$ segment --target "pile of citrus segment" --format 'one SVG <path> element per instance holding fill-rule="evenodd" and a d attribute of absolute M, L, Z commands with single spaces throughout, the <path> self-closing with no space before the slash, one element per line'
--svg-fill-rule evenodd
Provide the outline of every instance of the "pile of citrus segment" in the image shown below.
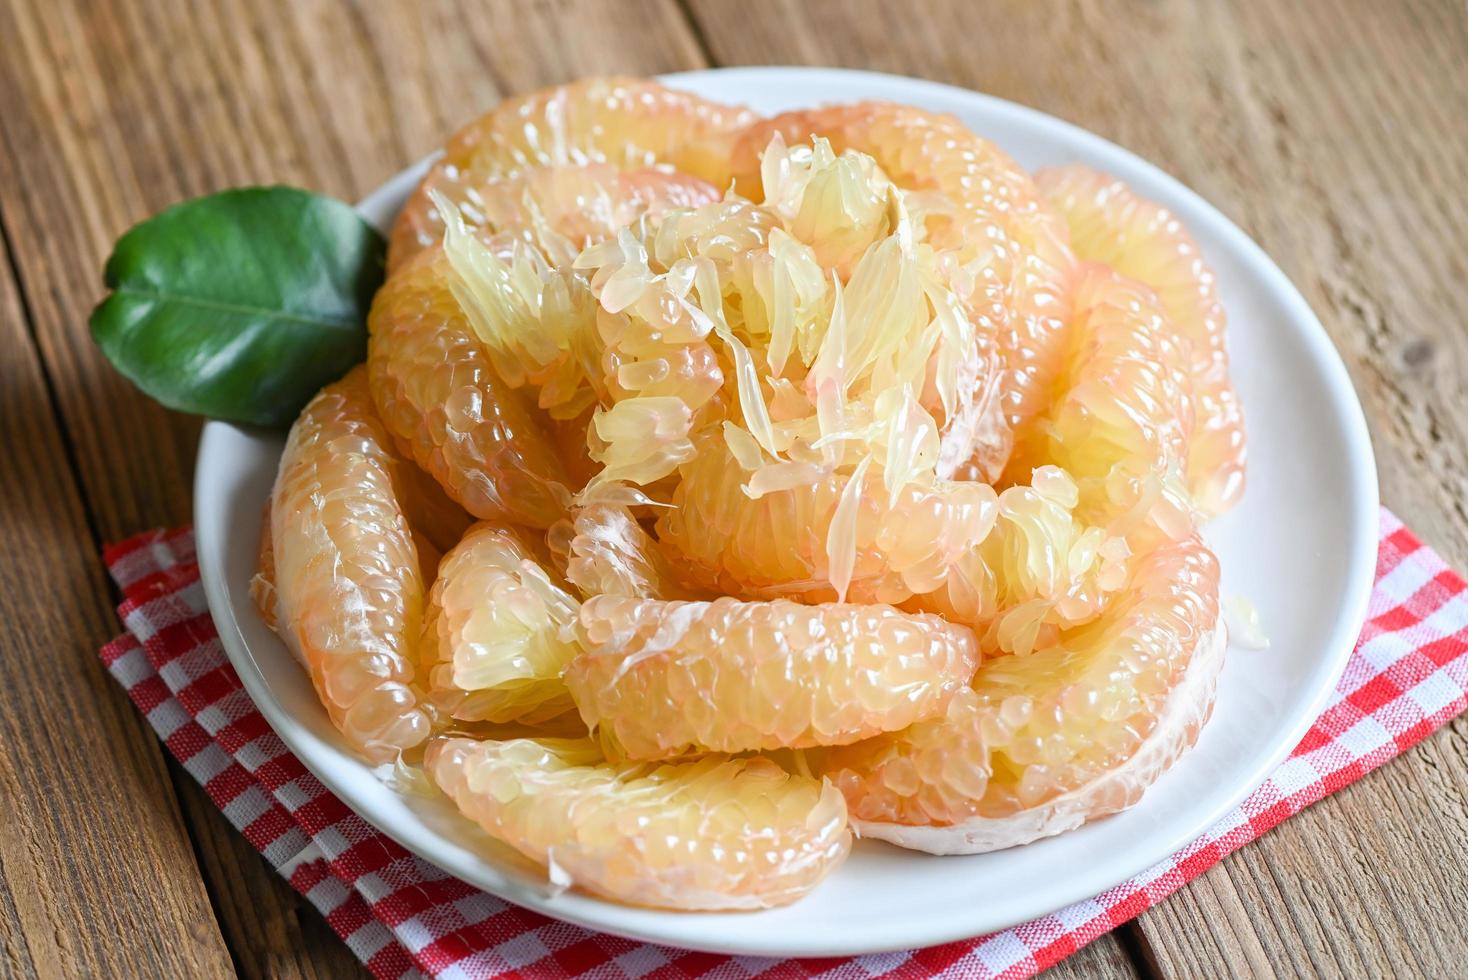
<path fill-rule="evenodd" d="M 633 904 L 681 909 L 761 908 L 798 899 L 845 858 L 854 832 L 937 853 L 970 853 L 1023 843 L 1127 807 L 1191 745 L 1209 714 L 1223 651 L 1216 562 L 1197 529 L 1241 496 L 1245 447 L 1213 277 L 1180 222 L 1114 179 L 1074 166 L 1031 175 L 953 118 L 887 102 L 844 105 L 765 118 L 638 80 L 598 78 L 507 101 L 454 137 L 404 208 L 391 235 L 388 278 L 371 308 L 369 360 L 311 401 L 292 428 L 275 485 L 256 584 L 261 607 L 308 670 L 332 721 L 367 760 L 418 764 L 470 820 L 544 866 L 551 881 Z"/>

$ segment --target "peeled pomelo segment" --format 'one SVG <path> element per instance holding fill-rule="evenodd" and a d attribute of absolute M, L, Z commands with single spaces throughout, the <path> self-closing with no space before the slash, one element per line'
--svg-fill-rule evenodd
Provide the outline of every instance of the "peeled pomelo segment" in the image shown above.
<path fill-rule="evenodd" d="M 1061 631 L 1092 621 L 1101 613 L 1107 601 L 1127 584 L 1130 549 L 1125 539 L 1077 520 L 1078 488 L 1069 474 L 1052 465 L 1034 469 L 1030 484 L 1011 486 L 999 494 L 997 522 L 981 543 L 957 560 L 939 590 L 913 598 L 908 606 L 944 615 L 948 620 L 973 626 L 986 653 L 1024 655 L 1059 642 Z"/>
<path fill-rule="evenodd" d="M 375 402 L 384 422 L 405 452 L 434 477 L 451 497 L 477 518 L 510 519 L 532 527 L 547 527 L 564 513 L 568 480 L 543 416 L 523 392 L 512 389 L 497 373 L 450 288 L 448 261 L 438 247 L 422 252 L 394 274 L 376 295 L 369 316 L 368 370 Z"/>
<path fill-rule="evenodd" d="M 1021 429 L 1005 480 L 1026 483 L 1033 468 L 1053 463 L 1069 473 L 1081 491 L 1077 514 L 1085 523 L 1133 540 L 1137 547 L 1160 536 L 1179 540 L 1190 533 L 1196 519 L 1184 480 L 1194 419 L 1186 347 L 1173 330 L 1154 292 L 1148 287 L 1095 263 L 1080 268 L 1069 297 L 1072 310 L 1065 364 L 1048 409 Z"/>
<path fill-rule="evenodd" d="M 660 759 L 695 751 L 730 752 L 843 744 L 937 716 L 973 673 L 979 658 L 973 632 L 930 615 L 903 613 L 889 606 L 844 604 L 804 605 L 786 600 L 743 602 L 726 596 L 709 602 L 672 602 L 602 595 L 587 601 L 581 608 L 578 631 L 584 650 L 567 667 L 565 679 L 587 726 L 608 736 L 620 754 L 633 759 Z"/>
<path fill-rule="evenodd" d="M 764 195 L 760 158 L 776 133 L 788 145 L 818 137 L 827 138 L 837 151 L 856 150 L 868 155 L 896 186 L 922 195 L 921 221 L 928 241 L 937 248 L 953 251 L 973 285 L 964 294 L 971 315 L 997 333 L 997 348 L 1003 358 L 1004 374 L 998 390 L 1003 415 L 1012 423 L 1034 414 L 1043 404 L 1045 388 L 1057 367 L 1060 338 L 1064 325 L 1063 285 L 1072 263 L 1063 224 L 1050 210 L 1027 173 L 990 142 L 974 134 L 953 117 L 889 103 L 867 102 L 788 113 L 752 124 L 736 144 L 734 164 L 737 188 L 757 201 Z M 1008 445 L 999 439 L 975 444 L 976 466 L 991 478 L 1002 469 Z"/>
<path fill-rule="evenodd" d="M 1216 279 L 1186 227 L 1168 210 L 1135 194 L 1123 181 L 1080 165 L 1044 169 L 1036 173 L 1037 184 L 1069 225 L 1071 246 L 1081 259 L 1106 263 L 1121 273 L 1155 289 L 1174 329 L 1189 342 L 1189 370 L 1194 383 L 1196 423 L 1189 454 L 1188 479 L 1197 506 L 1207 514 L 1218 514 L 1232 506 L 1243 492 L 1245 455 L 1242 413 L 1229 378 L 1224 309 L 1218 299 Z"/>
<path fill-rule="evenodd" d="M 374 412 L 363 367 L 324 389 L 303 411 L 287 438 L 270 503 L 277 628 L 298 658 L 308 666 L 314 685 L 334 724 L 369 760 L 385 761 L 423 741 L 430 731 L 430 718 L 416 689 L 415 665 L 423 605 L 423 578 L 411 528 L 396 491 L 395 471 L 406 465 L 392 450 L 390 435 Z"/>
<path fill-rule="evenodd" d="M 528 534 L 509 526 L 485 522 L 475 525 L 444 558 L 430 594 L 424 632 L 423 671 L 431 701 L 450 717 L 463 721 L 518 722 L 533 723 L 565 713 L 574 707 L 560 674 L 578 649 L 573 636 L 564 632 L 575 620 L 577 603 L 549 569 L 548 554 Z"/>
<path fill-rule="evenodd" d="M 426 769 L 465 815 L 491 834 L 547 868 L 551 881 L 629 904 L 686 910 L 755 909 L 788 904 L 813 889 L 849 852 L 850 838 L 842 796 L 826 782 L 789 773 L 768 759 L 710 757 L 680 764 L 608 764 L 592 740 L 543 739 L 482 742 L 456 738 L 431 743 L 425 758 Z"/>
<path fill-rule="evenodd" d="M 724 148 L 718 138 L 736 133 L 757 118 L 750 110 L 723 105 L 643 79 L 606 77 L 586 79 L 507 99 L 450 138 L 434 172 L 455 172 L 461 180 L 509 176 L 537 166 L 578 166 L 605 162 L 623 170 L 637 170 L 661 165 L 703 178 L 718 187 L 727 185 L 726 154 L 711 152 Z"/>
<path fill-rule="evenodd" d="M 711 184 L 690 175 L 649 168 L 622 171 L 610 163 L 538 166 L 512 176 L 489 179 L 485 184 L 471 185 L 458 180 L 441 180 L 415 194 L 395 221 L 389 244 L 388 267 L 390 273 L 417 252 L 442 240 L 446 224 L 438 206 L 446 202 L 467 227 L 490 233 L 507 232 L 541 249 L 553 264 L 568 264 L 584 246 L 608 237 L 645 214 L 654 215 L 667 208 L 687 208 L 718 199 L 721 192 Z"/>
<path fill-rule="evenodd" d="M 410 461 L 405 460 L 393 468 L 394 491 L 407 517 L 425 586 L 433 584 L 441 556 L 459 540 L 473 519 L 447 496 L 435 480 Z M 270 505 L 268 500 L 263 513 L 258 550 L 257 571 L 250 581 L 251 596 L 266 623 L 274 630 L 277 626 L 277 603 L 275 581 L 275 567 Z"/>
<path fill-rule="evenodd" d="M 885 840 L 903 847 L 939 854 L 973 854 L 1008 848 L 1074 829 L 1087 822 L 1135 806 L 1148 788 L 1193 746 L 1212 713 L 1217 680 L 1225 659 L 1228 637 L 1221 623 L 1201 640 L 1182 680 L 1172 689 L 1159 712 L 1155 727 L 1130 758 L 1079 786 L 1038 805 L 1003 816 L 976 816 L 948 825 L 913 825 L 856 819 L 852 822 L 861 836 Z"/>
<path fill-rule="evenodd" d="M 944 717 L 826 753 L 816 768 L 840 786 L 856 819 L 884 824 L 942 827 L 959 825 L 974 818 L 1007 818 L 1030 811 L 1077 790 L 1121 766 L 1140 751 L 1169 707 L 1169 698 L 1188 673 L 1194 658 L 1218 641 L 1218 564 L 1197 536 L 1163 546 L 1137 560 L 1127 587 L 1095 622 L 1064 632 L 1056 644 L 1026 656 L 1006 656 L 983 662 L 970 687 L 953 699 Z M 1086 803 L 1088 815 L 1110 811 L 1112 798 L 1105 793 Z M 1199 700 L 1211 697 L 1211 686 L 1187 689 Z M 1144 778 L 1156 778 L 1156 767 L 1146 767 Z M 1178 707 L 1183 717 L 1202 717 Z M 1141 776 L 1128 793 L 1142 789 Z"/>
<path fill-rule="evenodd" d="M 635 518 L 627 506 L 620 504 L 593 503 L 577 512 L 566 542 L 566 578 L 587 599 L 600 595 L 656 599 L 675 598 L 683 591 L 659 545 Z"/>
<path fill-rule="evenodd" d="M 658 511 L 656 531 L 680 577 L 709 590 L 766 597 L 787 596 L 822 602 L 844 593 L 861 602 L 901 602 L 915 593 L 931 592 L 942 584 L 951 568 L 990 533 L 996 513 L 996 495 L 987 484 L 937 481 L 904 483 L 894 494 L 887 485 L 884 470 L 869 468 L 858 478 L 854 469 L 834 472 L 815 463 L 789 469 L 793 479 L 787 487 L 772 482 L 771 488 L 754 498 L 745 490 L 749 478 L 721 432 L 713 430 L 699 436 L 695 457 L 683 465 L 671 508 Z"/>
<path fill-rule="evenodd" d="M 756 117 L 745 109 L 724 106 L 644 80 L 617 78 L 593 78 L 504 100 L 497 107 L 460 130 L 448 142 L 399 215 L 392 234 L 391 265 L 407 258 L 413 248 L 431 245 L 443 228 L 430 196 L 436 192 L 459 207 L 469 219 L 492 215 L 499 204 L 484 188 L 547 168 L 569 172 L 602 167 L 630 174 L 614 191 L 621 198 L 655 191 L 659 196 L 675 198 L 697 186 L 690 179 L 700 179 L 721 190 L 729 184 L 726 145 Z M 538 194 L 555 210 L 555 202 L 574 202 L 575 191 L 541 186 Z M 680 171 L 689 178 L 656 176 L 668 171 Z"/>

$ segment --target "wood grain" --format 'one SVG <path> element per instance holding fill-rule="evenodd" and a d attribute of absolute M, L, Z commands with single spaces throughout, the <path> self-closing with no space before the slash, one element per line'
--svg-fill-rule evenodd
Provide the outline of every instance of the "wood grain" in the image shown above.
<path fill-rule="evenodd" d="M 1026 4 L 925 3 L 916 18 L 905 3 L 763 0 L 739 5 L 693 0 L 691 6 L 718 64 L 804 61 L 880 69 L 955 83 L 1030 105 L 1080 124 L 1159 163 L 1210 199 L 1259 240 L 1304 292 L 1344 356 L 1368 412 L 1381 471 L 1383 499 L 1460 568 L 1468 564 L 1468 424 L 1462 412 L 1468 314 L 1464 256 L 1468 254 L 1468 130 L 1468 7 L 1446 3 L 1392 5 L 1336 0 L 1294 4 L 1193 2 Z M 1460 719 L 1392 765 L 1283 825 L 1139 920 L 1153 966 L 1170 976 L 1209 975 L 1223 963 L 1255 975 L 1449 975 L 1461 971 L 1468 949 L 1458 906 L 1468 874 L 1465 791 L 1468 786 L 1468 722 Z"/>
<path fill-rule="evenodd" d="M 229 953 L 216 925 L 175 800 L 158 787 L 168 785 L 161 747 L 121 690 L 106 676 L 95 650 L 116 630 L 97 556 L 12 275 L 8 249 L 0 243 L 0 478 L 5 505 L 0 511 L 0 583 L 7 627 L 0 633 L 0 957 L 0 974 L 60 976 L 216 976 L 230 969 Z"/>
<path fill-rule="evenodd" d="M 1031 104 L 1117 140 L 1180 176 L 1252 232 L 1302 288 L 1341 348 L 1366 405 L 1382 466 L 1383 498 L 1459 567 L 1468 566 L 1468 422 L 1456 409 L 1464 393 L 1468 187 L 1468 12 L 1461 3 L 1375 4 L 1362 0 L 1316 0 L 1295 4 L 1158 0 L 1122 4 L 855 0 L 635 0 L 229 3 L 224 0 L 16 1 L 0 6 L 0 224 L 14 253 L 0 269 L 0 446 L 0 548 L 49 557 L 43 568 L 0 563 L 0 608 L 32 627 L 0 637 L 0 974 L 344 976 L 361 972 L 321 920 L 276 878 L 185 775 L 165 767 L 150 731 L 97 667 L 93 647 L 116 628 L 94 553 L 99 540 L 186 521 L 198 424 L 140 398 L 97 357 L 84 328 L 110 242 L 128 225 L 173 201 L 233 184 L 284 180 L 351 199 L 440 143 L 446 133 L 507 93 L 599 71 L 647 74 L 714 63 L 835 63 L 936 78 Z M 1454 974 L 1468 956 L 1458 905 L 1468 872 L 1468 724 L 1461 720 L 1381 771 L 1286 823 L 1120 933 L 1106 936 L 1054 968 L 1053 976 L 1210 975 Z M 102 736 L 78 748 L 53 719 L 80 715 Z M 94 905 L 104 910 L 88 930 L 74 926 Z"/>
<path fill-rule="evenodd" d="M 170 758 L 169 762 L 184 819 L 195 844 L 204 883 L 238 975 L 247 980 L 366 980 L 369 974 L 320 914 L 268 865 L 250 843 L 233 828 L 205 791 Z"/>
<path fill-rule="evenodd" d="M 368 11 L 350 3 L 252 4 L 178 2 L 131 4 L 42 3 L 3 5 L 0 20 L 8 54 L 0 62 L 0 207 L 31 306 L 31 317 L 99 539 L 112 540 L 148 527 L 187 523 L 198 422 L 161 409 L 129 388 L 96 354 L 85 329 L 86 314 L 101 295 L 100 272 L 111 243 L 127 226 L 176 200 L 237 184 L 285 181 L 353 199 L 435 147 L 447 133 L 511 91 L 537 87 L 588 71 L 648 74 L 700 65 L 693 37 L 674 5 L 657 0 L 623 4 L 376 4 Z M 276 877 L 185 774 L 173 776 L 214 907 L 240 973 L 249 976 L 347 976 L 363 971 L 315 913 Z M 87 566 L 88 597 L 98 602 L 87 642 L 76 645 L 87 656 L 115 626 L 98 573 L 94 539 L 83 526 L 72 544 Z M 191 862 L 194 916 L 208 915 L 209 907 Z M 125 720 L 144 733 L 142 722 L 124 704 Z M 18 612 L 41 600 L 14 600 Z M 30 410 L 50 411 L 42 398 Z"/>

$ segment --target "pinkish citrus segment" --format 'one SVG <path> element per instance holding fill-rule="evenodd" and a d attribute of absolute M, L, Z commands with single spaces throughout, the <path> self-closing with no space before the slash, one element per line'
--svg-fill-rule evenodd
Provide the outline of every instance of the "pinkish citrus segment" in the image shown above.
<path fill-rule="evenodd" d="M 611 236 L 643 215 L 655 216 L 667 208 L 688 208 L 719 199 L 720 192 L 711 184 L 690 175 L 648 168 L 623 172 L 607 162 L 580 166 L 537 166 L 511 177 L 493 178 L 479 186 L 440 181 L 434 188 L 440 200 L 452 204 L 467 227 L 489 234 L 505 232 L 541 249 L 554 264 L 569 264 L 583 247 Z M 406 206 L 393 226 L 389 247 L 388 268 L 390 273 L 418 252 L 443 240 L 446 225 L 436 202 L 420 193 Z"/>
<path fill-rule="evenodd" d="M 550 570 L 545 550 L 526 533 L 507 526 L 485 522 L 475 525 L 444 558 L 430 593 L 423 643 L 423 673 L 431 701 L 449 716 L 462 721 L 537 723 L 574 708 L 560 674 L 579 648 L 566 630 L 574 623 L 577 604 Z"/>
<path fill-rule="evenodd" d="M 472 219 L 506 213 L 486 188 L 546 168 L 569 171 L 604 167 L 630 175 L 616 182 L 617 197 L 634 199 L 655 186 L 659 195 L 679 195 L 698 186 L 681 178 L 654 176 L 664 170 L 678 171 L 722 189 L 729 183 L 726 145 L 756 117 L 746 110 L 719 104 L 645 80 L 622 78 L 592 78 L 507 99 L 453 136 L 400 213 L 393 233 L 392 266 L 404 261 L 416 247 L 432 244 L 442 232 L 442 221 L 431 198 L 436 192 Z M 546 186 L 538 195 L 549 203 L 576 197 Z"/>
<path fill-rule="evenodd" d="M 939 714 L 978 665 L 977 645 L 970 630 L 929 615 L 903 613 L 889 606 L 837 604 L 810 606 L 789 601 L 745 602 L 726 597 L 707 602 L 671 602 L 602 595 L 583 604 L 578 627 L 584 652 L 571 661 L 564 678 L 588 727 L 601 730 L 630 759 L 658 759 L 695 751 L 742 751 L 844 744 Z"/>
<path fill-rule="evenodd" d="M 328 386 L 306 407 L 291 429 L 281 460 L 271 505 L 276 607 L 280 634 L 308 667 L 320 698 L 343 735 L 369 758 L 381 762 L 424 741 L 431 722 L 415 689 L 416 650 L 423 606 L 423 579 L 411 528 L 395 489 L 395 471 L 405 464 L 393 453 L 389 435 L 373 411 L 364 368 L 357 368 L 340 382 Z"/>
<path fill-rule="evenodd" d="M 1217 515 L 1235 504 L 1243 491 L 1245 452 L 1242 414 L 1229 377 L 1224 310 L 1218 299 L 1216 279 L 1189 232 L 1172 212 L 1135 194 L 1123 181 L 1079 164 L 1038 171 L 1035 179 L 1054 207 L 1068 222 L 1072 247 L 1080 258 L 1105 263 L 1120 273 L 1153 287 L 1174 329 L 1189 342 L 1189 369 L 1194 385 L 1196 424 L 1189 456 L 1188 479 L 1196 503 L 1206 514 Z"/>
<path fill-rule="evenodd" d="M 1164 546 L 1138 560 L 1126 588 L 1097 620 L 1063 633 L 1054 645 L 1025 656 L 1007 656 L 984 662 L 968 690 L 953 700 L 944 718 L 918 724 L 903 732 L 832 750 L 818 767 L 844 791 L 854 817 L 864 821 L 904 825 L 955 825 L 972 818 L 1007 818 L 1082 787 L 1128 760 L 1151 735 L 1172 690 L 1181 683 L 1196 652 L 1215 642 L 1218 629 L 1218 566 L 1215 558 L 1196 537 Z M 1211 686 L 1197 695 L 1211 697 Z"/>
<path fill-rule="evenodd" d="M 450 288 L 448 262 L 439 248 L 421 253 L 391 277 L 375 297 L 369 318 L 368 368 L 375 402 L 388 428 L 419 465 L 434 476 L 450 496 L 476 517 L 510 519 L 531 526 L 546 527 L 560 517 L 568 496 L 566 475 L 543 418 L 522 392 L 510 388 L 496 372 Z"/>
<path fill-rule="evenodd" d="M 1089 264 L 1079 270 L 1070 294 L 1072 313 L 1064 367 L 1056 382 L 1054 399 L 1045 411 L 1022 430 L 1005 478 L 1023 483 L 1034 467 L 1050 464 L 1066 470 L 1079 486 L 1078 517 L 1117 536 L 1161 534 L 1180 539 L 1191 532 L 1195 518 L 1185 481 L 1193 419 L 1187 349 L 1172 330 L 1153 290 L 1102 265 Z"/>
<path fill-rule="evenodd" d="M 631 904 L 688 910 L 755 909 L 788 904 L 813 889 L 849 852 L 850 838 L 843 799 L 828 783 L 788 773 L 769 759 L 711 757 L 678 764 L 606 763 L 594 741 L 550 739 L 479 742 L 458 738 L 432 743 L 424 760 L 429 773 L 465 814 L 492 835 L 547 868 L 551 881 Z"/>

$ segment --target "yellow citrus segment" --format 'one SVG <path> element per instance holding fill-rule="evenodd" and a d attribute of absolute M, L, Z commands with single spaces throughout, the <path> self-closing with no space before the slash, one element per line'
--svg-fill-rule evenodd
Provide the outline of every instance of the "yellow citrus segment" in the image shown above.
<path fill-rule="evenodd" d="M 453 173 L 463 180 L 510 176 L 535 166 L 608 163 L 626 171 L 663 165 L 704 179 L 719 187 L 727 185 L 727 137 L 731 138 L 757 118 L 749 110 L 718 103 L 644 79 L 606 77 L 585 79 L 506 100 L 452 136 L 434 170 L 438 173 Z"/>
<path fill-rule="evenodd" d="M 1036 175 L 1037 184 L 1069 224 L 1071 245 L 1079 258 L 1105 263 L 1121 274 L 1143 282 L 1155 289 L 1174 329 L 1189 342 L 1189 369 L 1194 384 L 1196 423 L 1189 456 L 1188 479 L 1196 504 L 1207 514 L 1218 514 L 1235 504 L 1243 492 L 1245 455 L 1242 413 L 1229 378 L 1224 309 L 1218 300 L 1215 276 L 1202 257 L 1198 245 L 1179 220 L 1166 208 L 1137 196 L 1123 181 L 1080 165 L 1040 170 Z"/>
<path fill-rule="evenodd" d="M 996 495 L 991 487 L 978 483 L 910 483 L 890 492 L 883 470 L 869 469 L 858 479 L 810 464 L 795 473 L 791 486 L 774 485 L 753 499 L 746 489 L 748 478 L 720 432 L 701 435 L 694 458 L 683 466 L 671 508 L 658 511 L 657 532 L 682 576 L 706 588 L 735 594 L 784 595 L 822 602 L 843 593 L 865 602 L 899 602 L 942 585 L 950 569 L 988 535 L 996 517 Z"/>
<path fill-rule="evenodd" d="M 406 464 L 394 454 L 388 433 L 374 413 L 364 369 L 359 367 L 335 384 L 328 386 L 305 408 L 293 426 L 284 449 L 271 503 L 276 606 L 279 632 L 306 666 L 335 726 L 370 759 L 381 762 L 421 742 L 429 733 L 430 719 L 414 689 L 416 653 L 423 603 L 423 579 L 412 532 L 395 490 L 395 471 Z"/>
<path fill-rule="evenodd" d="M 565 171 L 603 167 L 630 174 L 617 188 L 618 197 L 642 195 L 654 186 L 663 195 L 680 183 L 690 191 L 698 185 L 651 175 L 661 170 L 679 171 L 721 189 L 729 184 L 727 144 L 756 118 L 750 111 L 718 104 L 644 80 L 621 78 L 592 78 L 508 99 L 452 136 L 401 212 L 393 232 L 392 265 L 405 260 L 414 249 L 435 242 L 444 229 L 431 196 L 436 193 L 460 209 L 474 225 L 478 214 L 490 220 L 499 204 L 485 188 L 545 167 Z M 567 201 L 578 211 L 573 194 L 564 195 L 556 188 L 544 187 L 540 195 L 546 202 Z"/>
<path fill-rule="evenodd" d="M 552 575 L 544 549 L 520 530 L 487 522 L 475 525 L 444 558 L 430 593 L 423 643 L 423 671 L 431 701 L 454 719 L 473 721 L 536 723 L 574 708 L 560 675 L 578 648 L 566 629 L 574 623 L 577 604 Z"/>
<path fill-rule="evenodd" d="M 974 627 L 986 653 L 1026 654 L 1058 642 L 1060 631 L 1091 621 L 1127 582 L 1130 549 L 1125 539 L 1077 520 L 1078 488 L 1069 474 L 1055 466 L 1034 469 L 1030 485 L 1010 486 L 998 496 L 998 522 L 981 543 L 958 559 L 940 589 L 914 598 L 910 605 Z"/>
<path fill-rule="evenodd" d="M 841 787 L 856 819 L 903 825 L 955 825 L 972 818 L 1008 818 L 1082 787 L 1132 758 L 1153 731 L 1173 689 L 1181 683 L 1196 652 L 1212 642 L 1219 627 L 1217 560 L 1196 537 L 1164 546 L 1138 559 L 1127 587 L 1096 621 L 1062 633 L 1055 644 L 1026 656 L 1006 656 L 984 662 L 967 691 L 953 699 L 944 718 L 921 723 L 905 731 L 832 750 L 818 768 Z M 1196 693 L 1211 698 L 1211 687 Z"/>
<path fill-rule="evenodd" d="M 617 504 L 592 504 L 577 512 L 566 549 L 566 577 L 585 598 L 602 595 L 657 599 L 666 599 L 681 595 L 682 589 L 659 545 L 637 521 L 628 507 Z"/>
<path fill-rule="evenodd" d="M 631 904 L 687 910 L 755 909 L 788 904 L 812 890 L 849 852 L 850 838 L 843 799 L 828 783 L 788 773 L 769 759 L 711 757 L 679 764 L 609 764 L 591 740 L 534 739 L 486 743 L 459 738 L 433 742 L 425 758 L 426 769 L 463 812 L 490 834 L 546 867 L 551 881 Z"/>
<path fill-rule="evenodd" d="M 891 103 L 865 102 L 783 114 L 750 126 L 736 147 L 735 170 L 739 188 L 759 200 L 765 192 L 759 158 L 775 134 L 787 143 L 800 143 L 816 136 L 830 140 L 836 149 L 867 153 L 895 185 L 918 194 L 911 205 L 935 248 L 952 251 L 971 284 L 962 293 L 973 318 L 987 331 L 995 334 L 1003 367 L 995 407 L 1011 425 L 1041 408 L 1045 388 L 1058 366 L 1059 344 L 1064 324 L 1063 285 L 1072 262 L 1063 224 L 1051 211 L 1028 174 L 995 145 L 972 132 L 953 117 Z M 1001 471 L 1009 448 L 1001 432 L 974 440 L 973 466 L 991 479 Z"/>
<path fill-rule="evenodd" d="M 1150 534 L 1154 528 L 1171 538 L 1186 537 L 1195 521 L 1185 481 L 1193 419 L 1186 347 L 1172 330 L 1153 290 L 1102 265 L 1088 264 L 1079 271 L 1069 297 L 1073 312 L 1065 364 L 1048 410 L 1022 430 L 1006 477 L 1025 483 L 1032 468 L 1051 463 L 1068 471 L 1080 488 L 1079 515 L 1086 523 L 1119 535 Z"/>
<path fill-rule="evenodd" d="M 478 518 L 507 518 L 530 526 L 547 527 L 563 514 L 568 481 L 544 419 L 523 393 L 510 388 L 497 374 L 449 286 L 447 260 L 439 248 L 423 252 L 394 274 L 376 295 L 370 313 L 368 366 L 374 400 L 388 428 L 418 464 L 434 476 L 453 499 Z"/>
<path fill-rule="evenodd" d="M 690 175 L 648 168 L 626 171 L 606 163 L 581 166 L 537 166 L 511 177 L 493 178 L 483 185 L 471 186 L 458 182 L 434 185 L 440 200 L 452 204 L 467 227 L 488 233 L 507 232 L 545 251 L 547 258 L 558 264 L 569 263 L 586 245 L 608 238 L 643 215 L 655 216 L 666 208 L 688 208 L 719 199 L 720 191 L 705 181 Z M 436 202 L 422 189 L 401 212 L 392 229 L 388 259 L 389 273 L 419 251 L 442 240 L 446 228 Z"/>
<path fill-rule="evenodd" d="M 979 659 L 972 631 L 930 615 L 903 613 L 889 606 L 836 604 L 809 606 L 785 600 L 746 603 L 727 597 L 707 602 L 658 601 L 602 595 L 582 605 L 578 630 L 585 650 L 570 663 L 564 678 L 588 727 L 601 730 L 630 759 L 658 759 L 693 751 L 741 751 L 843 744 L 936 716 L 971 676 Z"/>

